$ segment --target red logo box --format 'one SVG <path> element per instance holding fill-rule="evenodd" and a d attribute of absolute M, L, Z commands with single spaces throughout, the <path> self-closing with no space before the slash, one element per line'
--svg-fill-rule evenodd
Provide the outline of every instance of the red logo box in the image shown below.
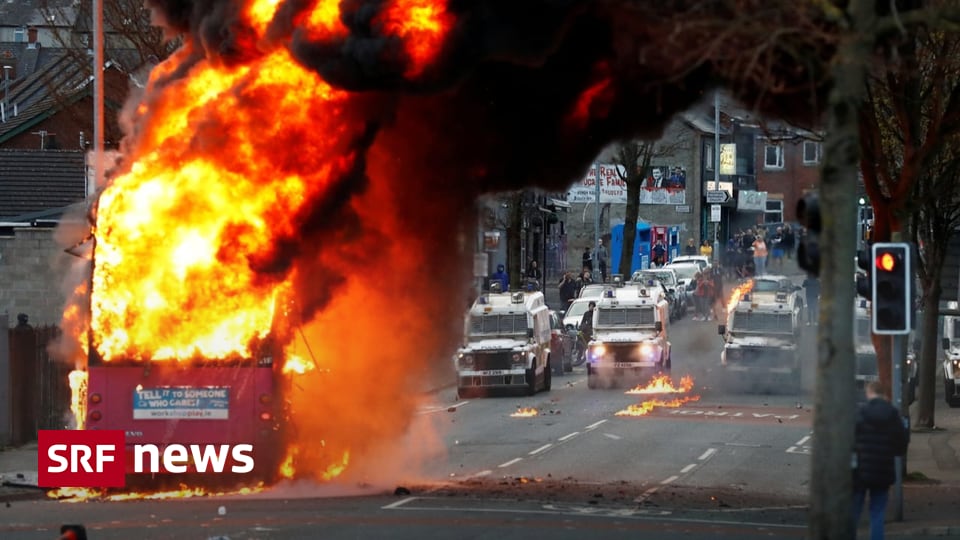
<path fill-rule="evenodd" d="M 38 430 L 38 486 L 43 487 L 123 487 L 125 483 L 125 435 L 123 430 Z"/>

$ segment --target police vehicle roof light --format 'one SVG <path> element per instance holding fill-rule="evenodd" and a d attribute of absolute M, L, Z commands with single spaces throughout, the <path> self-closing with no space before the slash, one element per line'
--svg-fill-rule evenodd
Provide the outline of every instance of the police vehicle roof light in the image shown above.
<path fill-rule="evenodd" d="M 488 298 L 485 296 L 480 296 L 477 300 L 478 305 L 486 305 L 488 302 Z"/>
<path fill-rule="evenodd" d="M 649 296 L 649 291 L 645 288 L 640 288 L 638 291 L 638 296 L 642 297 L 646 297 Z"/>
<path fill-rule="evenodd" d="M 607 289 L 605 290 L 604 291 L 604 297 L 607 298 L 615 298 L 615 291 L 612 289 Z"/>
<path fill-rule="evenodd" d="M 521 292 L 519 292 L 514 294 L 511 298 L 512 303 L 515 303 L 520 304 L 524 302 L 524 294 Z"/>

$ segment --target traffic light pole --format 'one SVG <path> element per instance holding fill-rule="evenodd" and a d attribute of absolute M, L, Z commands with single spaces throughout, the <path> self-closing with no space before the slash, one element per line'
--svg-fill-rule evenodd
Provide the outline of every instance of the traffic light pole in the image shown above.
<path fill-rule="evenodd" d="M 892 349 L 891 396 L 893 405 L 900 415 L 902 401 L 902 362 L 905 357 L 905 344 L 908 336 L 902 335 L 893 335 L 893 345 Z M 895 461 L 894 508 L 894 521 L 903 521 L 903 461 L 904 457 L 896 456 Z"/>

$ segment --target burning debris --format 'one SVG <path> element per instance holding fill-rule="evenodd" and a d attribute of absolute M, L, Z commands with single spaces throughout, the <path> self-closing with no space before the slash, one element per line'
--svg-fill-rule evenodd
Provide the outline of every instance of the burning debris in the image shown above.
<path fill-rule="evenodd" d="M 692 390 L 694 386 L 693 378 L 688 375 L 683 376 L 679 386 L 674 386 L 668 375 L 662 375 L 655 378 L 645 386 L 639 386 L 626 392 L 626 394 L 641 395 L 686 393 Z M 667 400 L 654 398 L 628 407 L 615 413 L 616 416 L 644 416 L 650 414 L 656 407 L 677 408 L 686 403 L 700 400 L 700 395 L 689 395 Z"/>
<path fill-rule="evenodd" d="M 742 297 L 753 289 L 754 284 L 754 280 L 750 279 L 742 283 L 733 289 L 726 304 L 726 313 L 729 313 L 735 309 Z"/>
<path fill-rule="evenodd" d="M 123 157 L 111 174 L 90 217 L 95 244 L 91 274 L 76 284 L 76 304 L 66 309 L 74 345 L 63 349 L 88 351 L 104 362 L 229 365 L 269 340 L 283 348 L 282 374 L 288 381 L 283 422 L 290 424 L 280 468 L 286 478 L 390 477 L 424 456 L 396 452 L 392 442 L 406 433 L 416 407 L 413 390 L 454 349 L 471 259 L 461 240 L 472 236 L 474 198 L 481 193 L 537 185 L 561 189 L 581 175 L 602 147 L 614 139 L 656 134 L 673 115 L 701 99 L 705 86 L 744 78 L 737 61 L 674 53 L 701 41 L 717 48 L 716 39 L 665 39 L 662 10 L 637 3 L 529 0 L 521 3 L 433 0 L 204 1 L 151 0 L 154 19 L 184 40 L 181 48 L 154 69 L 144 92 L 126 107 Z M 749 79 L 737 88 L 742 96 L 759 98 L 757 104 L 806 118 L 827 85 L 796 60 L 787 71 L 766 74 L 761 83 Z M 758 39 L 775 59 L 798 50 L 830 51 L 817 32 L 791 32 L 800 43 L 769 43 L 768 36 L 741 36 L 734 27 L 728 40 L 742 50 Z M 78 428 L 86 424 L 84 388 L 71 377 Z M 820 26 L 814 11 L 794 20 Z M 781 91 L 765 93 L 759 84 L 775 86 Z M 322 433 L 327 445 L 312 444 Z"/>
<path fill-rule="evenodd" d="M 534 408 L 524 407 L 518 407 L 517 411 L 509 415 L 512 417 L 531 417 L 538 416 L 539 414 L 538 410 Z"/>

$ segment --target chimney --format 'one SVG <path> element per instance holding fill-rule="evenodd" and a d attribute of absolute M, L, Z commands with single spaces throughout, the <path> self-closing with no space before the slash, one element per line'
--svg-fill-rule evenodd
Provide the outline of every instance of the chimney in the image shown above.
<path fill-rule="evenodd" d="M 33 44 L 37 43 L 38 33 L 37 28 L 33 27 L 29 27 L 27 31 L 28 35 L 28 43 Z"/>

